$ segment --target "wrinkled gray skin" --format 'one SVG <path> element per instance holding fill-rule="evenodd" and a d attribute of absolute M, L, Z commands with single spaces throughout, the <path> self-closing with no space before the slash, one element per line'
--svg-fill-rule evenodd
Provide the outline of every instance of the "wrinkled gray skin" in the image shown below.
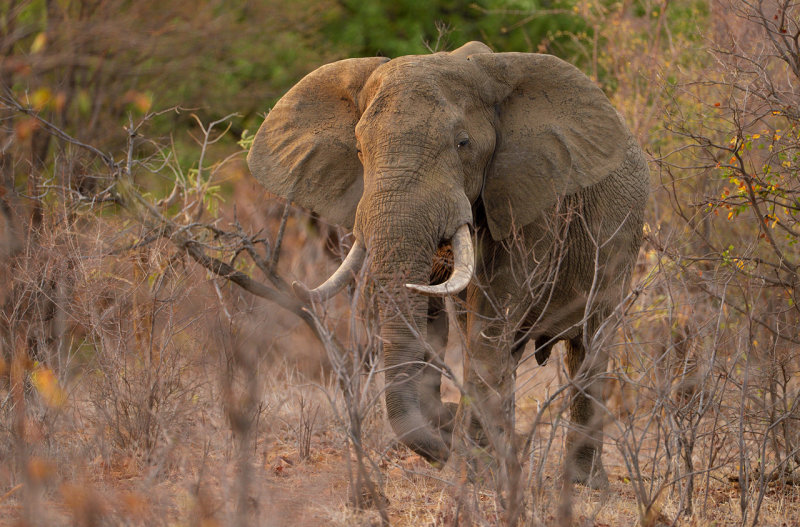
<path fill-rule="evenodd" d="M 602 464 L 602 375 L 608 363 L 601 346 L 591 345 L 599 326 L 623 297 L 640 244 L 649 176 L 643 153 L 601 90 L 576 68 L 548 54 L 492 53 L 487 46 L 474 41 L 453 52 L 420 56 L 350 59 L 323 66 L 300 81 L 271 110 L 256 137 L 247 161 L 253 174 L 266 188 L 350 229 L 368 250 L 371 274 L 392 302 L 381 302 L 381 334 L 385 350 L 387 414 L 394 431 L 405 444 L 431 461 L 447 460 L 455 409 L 440 402 L 440 373 L 423 363 L 432 359 L 427 348 L 441 352 L 448 332 L 441 298 L 428 298 L 404 288 L 403 283 L 430 284 L 431 262 L 438 248 L 466 223 L 476 238 L 476 272 L 466 291 L 466 334 L 465 387 L 469 394 L 460 410 L 474 440 L 486 442 L 485 429 L 501 426 L 491 422 L 513 399 L 514 369 L 526 342 L 533 338 L 540 364 L 558 339 L 566 342 L 568 368 L 575 381 L 566 464 L 568 478 L 598 488 L 608 484 Z"/>

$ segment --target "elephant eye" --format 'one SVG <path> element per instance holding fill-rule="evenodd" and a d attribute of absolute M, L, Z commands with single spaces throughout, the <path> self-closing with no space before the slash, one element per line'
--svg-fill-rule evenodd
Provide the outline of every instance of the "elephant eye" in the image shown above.
<path fill-rule="evenodd" d="M 469 138 L 467 137 L 463 137 L 458 140 L 457 144 L 457 148 L 460 149 L 467 146 L 469 143 Z"/>

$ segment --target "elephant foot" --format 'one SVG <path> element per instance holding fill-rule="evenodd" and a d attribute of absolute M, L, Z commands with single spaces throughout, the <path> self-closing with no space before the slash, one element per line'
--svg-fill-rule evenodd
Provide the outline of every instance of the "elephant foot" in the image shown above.
<path fill-rule="evenodd" d="M 427 407 L 423 406 L 423 413 L 433 429 L 438 431 L 446 445 L 450 447 L 452 440 L 452 436 L 455 426 L 456 413 L 458 408 L 458 404 L 449 402 L 441 403 L 437 401 L 436 405 L 431 405 Z"/>
<path fill-rule="evenodd" d="M 453 448 L 454 465 L 461 468 L 464 472 L 458 472 L 464 476 L 469 483 L 479 488 L 487 487 L 493 489 L 507 489 L 513 484 L 509 477 L 510 472 L 519 474 L 519 470 L 526 461 L 519 458 L 519 451 L 513 451 L 511 445 L 505 444 L 505 440 L 501 438 L 501 444 L 496 446 L 503 450 L 499 452 L 493 446 L 481 445 L 470 438 Z M 511 439 L 516 442 L 518 438 Z"/>
<path fill-rule="evenodd" d="M 460 425 L 452 449 L 466 471 L 467 480 L 474 484 L 480 486 L 489 484 L 495 488 L 502 483 L 497 479 L 507 477 L 507 468 L 503 462 L 517 463 L 521 447 L 527 439 L 526 435 L 513 432 L 509 434 L 500 427 L 493 427 L 487 431 L 478 420 L 459 416 L 470 425 Z"/>
<path fill-rule="evenodd" d="M 609 483 L 608 476 L 603 466 L 599 451 L 592 447 L 588 446 L 584 446 L 577 449 L 569 462 L 570 466 L 566 467 L 567 473 L 572 482 L 581 484 L 595 490 L 603 490 L 609 487 Z"/>
<path fill-rule="evenodd" d="M 609 480 L 606 472 L 602 465 L 589 470 L 583 470 L 579 469 L 574 471 L 572 477 L 572 482 L 581 484 L 594 490 L 604 490 L 608 488 L 609 484 Z"/>
<path fill-rule="evenodd" d="M 439 428 L 450 435 L 452 435 L 455 426 L 457 410 L 458 410 L 458 403 L 446 402 L 442 404 L 443 410 L 440 415 Z"/>

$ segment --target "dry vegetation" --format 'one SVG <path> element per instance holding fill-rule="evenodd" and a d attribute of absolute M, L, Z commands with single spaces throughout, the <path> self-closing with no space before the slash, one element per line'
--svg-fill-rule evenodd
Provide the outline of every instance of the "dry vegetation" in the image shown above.
<path fill-rule="evenodd" d="M 184 109 L 152 114 L 146 93 L 113 86 L 137 53 L 117 55 L 93 82 L 129 105 L 104 115 L 102 103 L 81 110 L 81 70 L 59 65 L 20 21 L 2 40 L 5 51 L 27 38 L 31 59 L 10 56 L 3 62 L 0 101 L 0 463 L 0 525 L 635 525 L 800 525 L 800 340 L 798 302 L 800 163 L 800 7 L 787 0 L 584 2 L 570 4 L 591 32 L 571 35 L 577 59 L 602 83 L 651 157 L 653 197 L 631 296 L 614 317 L 604 345 L 611 352 L 604 455 L 612 486 L 604 493 L 563 483 L 560 472 L 569 393 L 559 345 L 547 365 L 539 368 L 527 353 L 517 375 L 517 432 L 526 440 L 471 478 L 462 458 L 437 471 L 397 443 L 382 414 L 380 350 L 366 276 L 355 289 L 326 305 L 305 306 L 294 298 L 286 282 L 296 278 L 314 284 L 335 268 L 350 240 L 348 235 L 266 195 L 247 173 L 240 150 L 230 140 L 242 122 L 233 116 L 205 122 Z M 445 398 L 457 401 L 462 337 L 451 323 Z M 223 38 L 226 23 L 207 8 L 193 22 L 216 21 L 208 31 Z M 191 125 L 171 140 L 157 138 L 164 121 Z M 73 43 L 76 57 L 86 57 L 97 43 L 88 33 Z M 127 124 L 102 140 L 97 122 L 120 120 Z M 67 90 L 45 89 L 47 80 L 68 74 Z M 39 88 L 21 92 L 10 89 L 20 75 Z M 71 132 L 81 119 L 90 124 L 86 133 Z M 152 54 L 154 65 L 169 53 L 158 47 Z M 135 12 L 137 23 L 148 24 L 148 11 Z"/>

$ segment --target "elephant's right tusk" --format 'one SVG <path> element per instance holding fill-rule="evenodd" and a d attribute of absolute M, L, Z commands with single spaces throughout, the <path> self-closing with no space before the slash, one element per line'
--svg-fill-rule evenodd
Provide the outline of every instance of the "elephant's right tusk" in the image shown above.
<path fill-rule="evenodd" d="M 326 301 L 335 295 L 355 279 L 355 275 L 360 271 L 366 256 L 366 247 L 357 239 L 348 254 L 338 269 L 322 284 L 310 291 L 305 285 L 300 282 L 296 281 L 292 283 L 292 287 L 296 296 L 305 303 Z"/>
<path fill-rule="evenodd" d="M 462 224 L 457 230 L 452 239 L 452 249 L 454 257 L 453 271 L 449 279 L 441 284 L 431 285 L 406 284 L 407 288 L 428 296 L 446 296 L 459 293 L 467 287 L 474 273 L 474 252 L 468 224 Z"/>

